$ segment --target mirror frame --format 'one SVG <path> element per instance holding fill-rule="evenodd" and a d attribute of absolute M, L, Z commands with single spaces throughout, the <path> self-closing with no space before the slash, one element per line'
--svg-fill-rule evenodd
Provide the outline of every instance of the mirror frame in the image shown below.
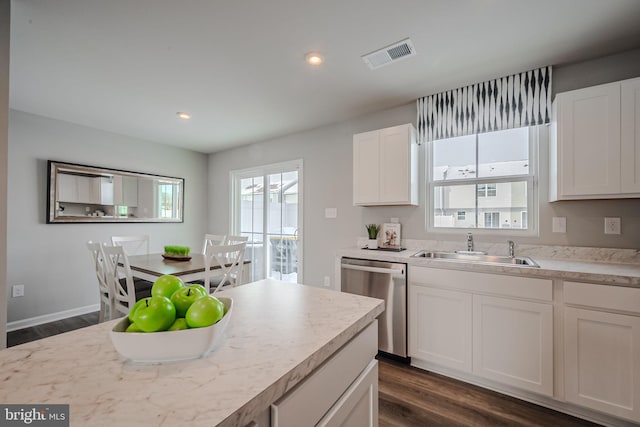
<path fill-rule="evenodd" d="M 172 177 L 139 172 L 130 171 L 58 161 L 47 160 L 47 191 L 46 224 L 67 223 L 125 223 L 129 222 L 146 223 L 184 223 L 184 194 L 185 182 L 184 178 Z M 84 174 L 91 175 L 118 175 L 141 178 L 157 178 L 178 181 L 182 189 L 179 200 L 180 205 L 179 214 L 179 218 L 143 218 L 133 217 L 74 215 L 57 215 L 59 203 L 74 203 L 72 202 L 59 202 L 57 196 L 57 178 L 59 169 L 76 169 L 80 175 Z"/>

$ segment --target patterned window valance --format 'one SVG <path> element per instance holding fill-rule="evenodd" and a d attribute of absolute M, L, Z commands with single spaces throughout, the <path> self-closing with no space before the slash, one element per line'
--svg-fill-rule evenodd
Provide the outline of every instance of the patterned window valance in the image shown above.
<path fill-rule="evenodd" d="M 551 83 L 552 70 L 550 66 L 525 72 L 432 95 L 417 99 L 417 130 L 419 143 L 433 140 L 547 123 L 550 119 Z"/>

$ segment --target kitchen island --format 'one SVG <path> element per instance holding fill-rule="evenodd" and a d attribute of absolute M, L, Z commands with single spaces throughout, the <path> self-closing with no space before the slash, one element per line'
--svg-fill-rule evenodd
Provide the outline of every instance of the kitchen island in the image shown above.
<path fill-rule="evenodd" d="M 196 360 L 158 364 L 137 364 L 126 360 L 115 351 L 108 333 L 118 320 L 89 327 L 0 351 L 0 368 L 3 375 L 0 400 L 4 404 L 70 404 L 70 425 L 95 426 L 187 426 L 244 426 L 258 420 L 257 425 L 268 425 L 274 414 L 287 418 L 285 411 L 292 396 L 300 395 L 304 399 L 318 387 L 319 395 L 327 394 L 322 385 L 327 383 L 327 375 L 334 375 L 329 382 L 336 382 L 336 370 L 349 363 L 331 363 L 338 356 L 343 357 L 355 342 L 362 360 L 362 348 L 371 364 L 377 350 L 376 331 L 376 318 L 385 308 L 380 300 L 268 279 L 224 291 L 219 295 L 234 298 L 234 311 L 222 345 L 209 355 Z M 338 393 L 331 405 L 342 396 Z M 289 425 L 281 419 L 279 425 Z"/>

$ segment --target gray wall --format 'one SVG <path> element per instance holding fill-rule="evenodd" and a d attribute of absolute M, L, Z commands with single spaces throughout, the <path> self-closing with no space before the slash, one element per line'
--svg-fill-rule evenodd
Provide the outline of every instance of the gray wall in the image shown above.
<path fill-rule="evenodd" d="M 6 257 L 7 241 L 7 205 L 8 151 L 9 73 L 10 7 L 10 0 L 2 0 L 0 4 L 0 348 L 6 347 L 6 335 L 2 332 L 6 330 L 6 314 L 7 310 L 6 303 L 6 271 L 7 261 Z"/>
<path fill-rule="evenodd" d="M 89 254 L 84 244 L 89 240 L 108 241 L 112 235 L 150 234 L 151 252 L 160 252 L 165 244 L 189 245 L 193 248 L 200 248 L 207 221 L 207 155 L 177 148 L 152 143 L 17 111 L 10 110 L 9 125 L 8 255 L 8 295 L 13 284 L 25 284 L 25 297 L 8 299 L 8 321 L 14 321 L 98 304 L 97 284 Z M 174 176 L 185 177 L 185 222 L 177 224 L 45 224 L 46 194 L 46 163 L 48 159 Z"/>
<path fill-rule="evenodd" d="M 333 277 L 333 254 L 339 248 L 353 245 L 357 237 L 366 237 L 364 223 L 388 221 L 390 217 L 398 217 L 403 227 L 402 238 L 459 240 L 464 245 L 464 232 L 453 234 L 427 233 L 425 227 L 426 220 L 424 186 L 420 187 L 420 207 L 353 207 L 352 202 L 352 135 L 356 133 L 416 121 L 415 102 L 349 121 L 210 155 L 209 160 L 209 189 L 210 211 L 209 232 L 225 233 L 229 226 L 229 171 L 300 158 L 304 159 L 304 283 L 321 286 L 324 275 Z M 605 201 L 579 201 L 548 203 L 548 139 L 543 137 L 540 146 L 540 235 L 536 237 L 519 237 L 514 240 L 519 243 L 628 248 L 640 248 L 640 199 Z M 640 75 L 640 49 L 626 53 L 577 64 L 554 67 L 553 86 L 565 90 L 627 78 Z M 604 216 L 622 217 L 622 234 L 604 236 Z M 551 219 L 554 215 L 567 217 L 567 234 L 551 233 Z M 324 219 L 325 207 L 335 207 L 339 210 L 337 219 Z M 507 240 L 503 235 L 483 236 L 477 237 L 491 243 Z M 420 183 L 424 183 L 424 145 L 420 149 Z"/>

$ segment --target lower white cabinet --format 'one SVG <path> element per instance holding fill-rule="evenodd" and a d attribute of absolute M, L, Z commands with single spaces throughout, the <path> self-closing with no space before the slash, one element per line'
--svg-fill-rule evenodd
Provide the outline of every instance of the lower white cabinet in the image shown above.
<path fill-rule="evenodd" d="M 477 375 L 506 384 L 548 396 L 553 396 L 553 308 L 551 304 L 492 297 L 481 295 L 473 295 L 473 372 Z"/>
<path fill-rule="evenodd" d="M 640 422 L 640 289 L 627 288 L 580 283 L 565 282 L 564 333 L 564 353 L 565 397 L 567 401 L 622 418 Z"/>
<path fill-rule="evenodd" d="M 349 388 L 317 425 L 320 427 L 331 427 L 335 426 L 348 427 L 366 427 L 378 425 L 378 407 L 377 403 L 378 395 L 378 360 L 372 360 L 367 368 Z"/>
<path fill-rule="evenodd" d="M 414 361 L 431 363 L 546 396 L 553 396 L 554 385 L 553 348 L 553 311 L 552 284 L 551 280 L 427 268 L 409 266 L 409 355 Z"/>
<path fill-rule="evenodd" d="M 378 427 L 378 375 L 377 362 L 374 358 L 378 348 L 378 326 L 377 319 L 355 337 L 333 356 L 283 397 L 271 405 L 271 427 L 324 426 L 372 427 Z"/>
<path fill-rule="evenodd" d="M 472 372 L 472 295 L 468 293 L 413 285 L 409 289 L 409 342 L 409 356 L 465 372 Z"/>

